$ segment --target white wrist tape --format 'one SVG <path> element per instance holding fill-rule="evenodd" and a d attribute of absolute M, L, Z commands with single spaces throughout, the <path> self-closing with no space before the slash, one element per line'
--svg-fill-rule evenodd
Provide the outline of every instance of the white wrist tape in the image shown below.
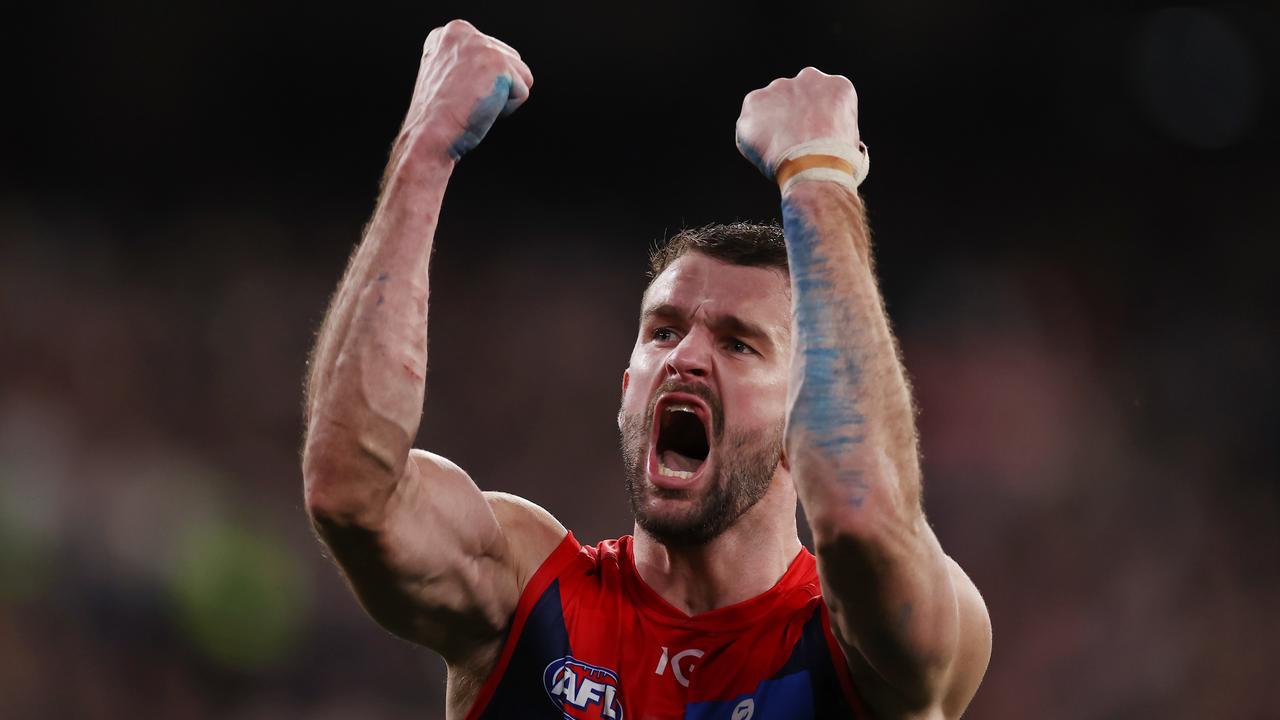
<path fill-rule="evenodd" d="M 857 148 L 845 140 L 833 138 L 821 138 L 796 145 L 788 149 L 779 160 L 775 172 L 789 161 L 806 156 L 822 155 L 838 158 L 847 162 L 852 169 L 852 174 L 831 167 L 816 167 L 803 169 L 787 179 L 781 189 L 784 194 L 796 183 L 803 181 L 827 181 L 840 183 L 854 190 L 861 184 L 868 174 L 870 166 L 869 152 L 867 146 L 859 141 Z"/>

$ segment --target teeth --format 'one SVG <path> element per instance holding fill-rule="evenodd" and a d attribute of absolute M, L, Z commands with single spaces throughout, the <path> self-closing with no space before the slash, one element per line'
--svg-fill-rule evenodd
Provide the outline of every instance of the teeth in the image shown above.
<path fill-rule="evenodd" d="M 694 406 L 687 404 L 674 404 L 666 407 L 664 412 L 682 412 L 695 413 L 695 409 Z"/>
<path fill-rule="evenodd" d="M 675 470 L 667 467 L 661 463 L 659 463 L 659 473 L 662 475 L 682 479 L 687 479 L 692 478 L 694 474 L 693 472 Z"/>

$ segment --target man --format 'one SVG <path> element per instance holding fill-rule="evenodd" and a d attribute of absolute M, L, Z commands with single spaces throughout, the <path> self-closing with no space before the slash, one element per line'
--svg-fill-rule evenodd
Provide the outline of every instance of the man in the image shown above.
<path fill-rule="evenodd" d="M 457 20 L 429 35 L 408 114 L 392 150 L 378 206 L 334 300 L 315 348 L 307 395 L 307 432 L 303 462 L 308 512 L 367 611 L 390 631 L 439 652 L 448 661 L 448 718 L 942 718 L 959 717 L 976 690 L 990 655 L 990 624 L 983 601 L 966 575 L 943 553 L 921 510 L 918 451 L 909 389 L 872 273 L 868 231 L 856 186 L 868 168 L 856 121 L 856 96 L 848 80 L 808 69 L 747 96 L 737 128 L 739 148 L 782 189 L 785 243 L 769 226 L 723 226 L 683 233 L 654 258 L 655 277 L 643 296 L 640 331 L 622 382 L 620 424 L 628 490 L 636 519 L 634 536 L 582 548 L 548 512 L 518 497 L 479 490 L 463 470 L 442 457 L 413 448 L 425 392 L 429 257 L 445 186 L 456 161 L 481 140 L 499 115 L 514 111 L 527 97 L 534 78 L 514 49 Z M 797 540 L 796 499 L 802 502 L 816 542 L 816 560 Z"/>

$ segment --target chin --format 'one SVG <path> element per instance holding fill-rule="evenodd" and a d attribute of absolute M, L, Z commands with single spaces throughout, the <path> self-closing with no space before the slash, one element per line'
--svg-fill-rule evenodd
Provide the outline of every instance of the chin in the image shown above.
<path fill-rule="evenodd" d="M 781 420 L 776 428 L 725 433 L 723 411 L 713 397 L 710 404 L 697 391 L 683 392 L 684 388 L 672 388 L 666 392 L 659 392 L 647 414 L 622 414 L 619 428 L 628 498 L 638 527 L 666 545 L 703 545 L 734 525 L 740 517 L 765 495 L 781 456 L 783 426 Z"/>
<path fill-rule="evenodd" d="M 700 487 L 672 489 L 647 484 L 643 498 L 632 504 L 637 526 L 665 545 L 685 547 L 703 545 L 717 537 L 737 520 L 738 514 L 723 489 L 712 480 Z"/>

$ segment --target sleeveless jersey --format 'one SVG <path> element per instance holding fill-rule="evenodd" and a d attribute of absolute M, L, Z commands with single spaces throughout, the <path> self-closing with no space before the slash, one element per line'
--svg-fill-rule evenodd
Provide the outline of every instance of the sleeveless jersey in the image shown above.
<path fill-rule="evenodd" d="M 815 556 L 803 548 L 773 589 L 740 603 L 690 617 L 668 603 L 642 580 L 635 567 L 631 536 L 605 541 L 593 547 L 580 546 L 570 533 L 537 571 L 521 595 L 508 636 L 495 665 L 466 720 L 803 720 L 869 717 L 855 689 L 842 652 L 830 630 L 828 614 L 821 596 Z"/>

